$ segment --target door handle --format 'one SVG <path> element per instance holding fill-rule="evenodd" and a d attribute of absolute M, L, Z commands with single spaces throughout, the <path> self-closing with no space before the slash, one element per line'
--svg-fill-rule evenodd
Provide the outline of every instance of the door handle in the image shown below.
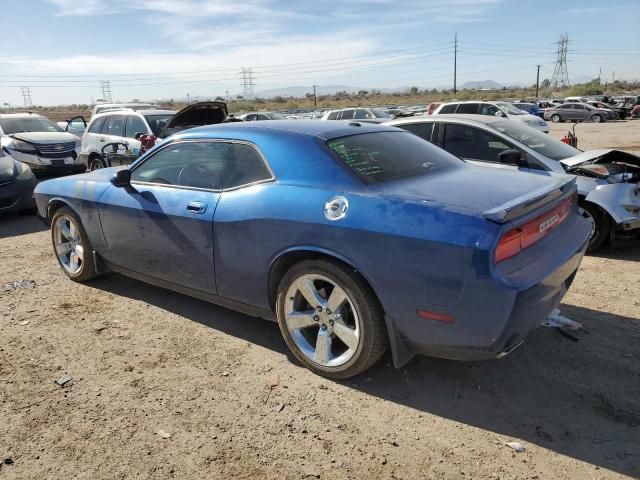
<path fill-rule="evenodd" d="M 103 142 L 105 141 L 105 138 L 100 137 L 99 139 L 98 137 L 98 141 Z"/>
<path fill-rule="evenodd" d="M 197 201 L 193 201 L 188 203 L 186 210 L 191 213 L 197 214 L 201 214 L 205 213 L 207 207 L 207 203 Z"/>

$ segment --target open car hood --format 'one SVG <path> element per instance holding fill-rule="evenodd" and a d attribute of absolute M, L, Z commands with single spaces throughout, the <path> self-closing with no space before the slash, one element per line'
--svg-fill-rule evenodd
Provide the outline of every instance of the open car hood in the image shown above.
<path fill-rule="evenodd" d="M 191 128 L 202 126 L 222 123 L 228 116 L 228 111 L 226 103 L 215 101 L 209 102 L 198 102 L 187 106 L 176 113 L 168 120 L 161 133 L 159 138 L 166 138 L 175 133 Z"/>
<path fill-rule="evenodd" d="M 559 162 L 568 167 L 573 167 L 585 163 L 592 164 L 618 162 L 638 166 L 640 167 L 640 156 L 619 150 L 613 149 L 600 149 L 596 150 L 590 150 L 562 160 Z"/>

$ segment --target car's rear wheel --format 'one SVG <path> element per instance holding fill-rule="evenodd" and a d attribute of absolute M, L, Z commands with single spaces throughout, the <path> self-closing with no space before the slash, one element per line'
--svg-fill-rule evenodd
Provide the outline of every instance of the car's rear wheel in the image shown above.
<path fill-rule="evenodd" d="M 587 249 L 587 252 L 592 252 L 599 248 L 609 239 L 611 230 L 611 221 L 609 215 L 599 207 L 581 198 L 578 203 L 578 210 L 581 215 L 592 223 L 593 228 Z"/>
<path fill-rule="evenodd" d="M 323 260 L 301 261 L 293 266 L 284 276 L 279 286 L 276 305 L 279 326 L 286 343 L 296 358 L 309 369 L 323 376 L 334 379 L 345 379 L 363 372 L 375 363 L 385 351 L 387 344 L 387 337 L 382 309 L 370 288 L 357 274 L 337 263 Z"/>
<path fill-rule="evenodd" d="M 559 123 L 561 120 L 560 116 L 557 114 L 555 114 L 551 116 L 551 121 L 554 123 Z"/>
<path fill-rule="evenodd" d="M 68 207 L 62 207 L 55 212 L 51 220 L 51 232 L 54 251 L 60 265 L 69 278 L 75 281 L 84 282 L 92 279 L 98 276 L 93 256 L 93 250 L 88 237 L 78 217 Z"/>
<path fill-rule="evenodd" d="M 101 158 L 97 157 L 94 157 L 90 160 L 89 165 L 89 170 L 92 171 L 96 171 L 94 170 L 105 168 L 105 166 Z"/>
<path fill-rule="evenodd" d="M 602 117 L 598 114 L 595 114 L 591 116 L 590 120 L 594 123 L 599 123 L 602 121 Z"/>

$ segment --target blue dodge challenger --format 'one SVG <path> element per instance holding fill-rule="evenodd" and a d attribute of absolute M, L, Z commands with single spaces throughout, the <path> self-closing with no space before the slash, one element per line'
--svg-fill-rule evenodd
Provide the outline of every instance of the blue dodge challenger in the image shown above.
<path fill-rule="evenodd" d="M 338 380 L 356 375 L 375 363 L 389 345 L 396 366 L 401 366 L 418 353 L 468 361 L 499 357 L 511 352 L 558 305 L 573 280 L 584 253 L 591 225 L 577 213 L 575 180 L 570 176 L 552 177 L 476 167 L 401 129 L 355 122 L 273 121 L 198 127 L 170 137 L 127 168 L 111 168 L 39 183 L 35 193 L 39 214 L 50 224 L 54 252 L 66 276 L 82 283 L 110 270 L 255 316 L 277 321 L 287 346 L 299 361 L 316 373 Z"/>

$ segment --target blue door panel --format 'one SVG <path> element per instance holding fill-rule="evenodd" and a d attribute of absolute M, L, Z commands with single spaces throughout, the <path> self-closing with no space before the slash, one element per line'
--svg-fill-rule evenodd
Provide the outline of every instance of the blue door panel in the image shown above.
<path fill-rule="evenodd" d="M 130 189 L 109 187 L 101 198 L 100 213 L 101 224 L 107 248 L 103 255 L 111 263 L 157 278 L 206 292 L 216 294 L 213 258 L 213 225 L 212 221 L 220 193 L 159 186 L 135 185 Z"/>

